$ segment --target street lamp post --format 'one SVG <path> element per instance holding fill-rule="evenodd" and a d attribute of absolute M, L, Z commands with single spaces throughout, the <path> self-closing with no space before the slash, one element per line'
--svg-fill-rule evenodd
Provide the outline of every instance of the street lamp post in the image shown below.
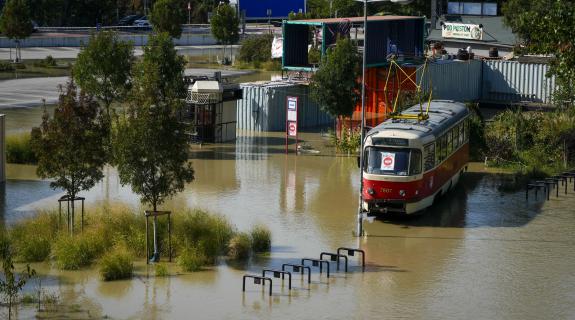
<path fill-rule="evenodd" d="M 364 31 L 363 48 L 362 57 L 363 55 L 362 69 L 361 108 L 361 123 L 360 127 L 361 133 L 360 160 L 360 181 L 359 200 L 359 204 L 357 213 L 356 236 L 360 237 L 364 235 L 363 224 L 364 213 L 363 210 L 363 183 L 364 161 L 364 156 L 365 124 L 365 105 L 366 87 L 365 83 L 367 63 L 366 61 L 367 43 L 367 2 L 377 2 L 390 1 L 393 3 L 406 5 L 414 1 L 412 0 L 355 0 L 363 2 L 364 6 Z"/>

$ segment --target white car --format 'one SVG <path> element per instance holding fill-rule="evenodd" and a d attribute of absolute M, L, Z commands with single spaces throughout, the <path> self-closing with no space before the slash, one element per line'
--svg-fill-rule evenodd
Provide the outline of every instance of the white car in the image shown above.
<path fill-rule="evenodd" d="M 139 19 L 134 21 L 133 26 L 139 27 L 142 28 L 151 28 L 152 26 L 147 17 L 145 16 Z"/>

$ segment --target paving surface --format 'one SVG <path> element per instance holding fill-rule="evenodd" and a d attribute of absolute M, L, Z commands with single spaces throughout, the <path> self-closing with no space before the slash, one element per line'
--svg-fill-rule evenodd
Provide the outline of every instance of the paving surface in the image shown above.
<path fill-rule="evenodd" d="M 30 78 L 10 80 L 0 81 L 0 109 L 10 108 L 43 106 L 43 99 L 48 105 L 57 103 L 59 94 L 58 86 L 66 84 L 68 77 L 44 77 L 42 78 Z M 232 77 L 250 73 L 250 71 L 222 70 L 202 68 L 200 69 L 185 69 L 186 76 L 199 76 L 203 75 L 212 76 L 217 71 L 221 71 L 223 77 Z"/>
<path fill-rule="evenodd" d="M 31 48 L 22 48 L 21 51 L 22 59 L 43 59 L 50 54 L 53 58 L 60 59 L 75 59 L 80 51 L 80 48 L 76 47 L 33 47 Z M 192 56 L 208 54 L 222 50 L 222 46 L 216 45 L 211 45 L 205 46 L 176 46 L 176 50 L 182 54 L 187 55 L 194 55 Z M 0 60 L 10 60 L 10 50 L 14 55 L 14 49 L 8 48 L 0 48 Z M 136 47 L 134 52 L 136 56 L 140 56 L 143 52 L 140 47 Z M 239 46 L 235 45 L 232 47 L 235 52 Z M 229 45 L 226 50 L 229 50 Z"/>

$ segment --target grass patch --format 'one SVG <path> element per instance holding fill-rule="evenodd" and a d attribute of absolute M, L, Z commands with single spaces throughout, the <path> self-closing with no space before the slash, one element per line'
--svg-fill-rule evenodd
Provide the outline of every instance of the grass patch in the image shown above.
<path fill-rule="evenodd" d="M 192 247 L 183 249 L 179 255 L 176 260 L 177 264 L 181 267 L 183 271 L 188 272 L 192 272 L 201 271 L 203 266 L 205 265 L 207 260 L 204 254 L 196 248 Z"/>
<path fill-rule="evenodd" d="M 131 278 L 134 270 L 133 258 L 126 248 L 122 246 L 116 246 L 113 250 L 108 252 L 104 254 L 100 260 L 100 268 L 99 270 L 103 280 L 106 281 L 110 281 L 123 279 L 127 279 Z"/>
<path fill-rule="evenodd" d="M 231 224 L 222 216 L 211 214 L 202 210 L 194 210 L 174 215 L 175 237 L 177 250 L 181 251 L 187 248 L 196 248 L 205 258 L 207 263 L 215 263 L 217 257 L 226 253 L 228 243 L 234 234 L 234 230 Z"/>
<path fill-rule="evenodd" d="M 238 260 L 245 260 L 249 258 L 251 254 L 252 240 L 249 234 L 241 232 L 237 234 L 230 240 L 229 247 L 228 256 L 233 259 Z"/>
<path fill-rule="evenodd" d="M 37 158 L 32 149 L 31 142 L 31 137 L 30 132 L 23 132 L 23 133 L 7 135 L 6 140 L 6 160 L 8 163 L 25 164 L 37 164 Z"/>
<path fill-rule="evenodd" d="M 271 234 L 270 230 L 266 227 L 262 225 L 255 225 L 250 231 L 252 250 L 257 253 L 263 253 L 271 251 Z"/>
<path fill-rule="evenodd" d="M 73 59 L 51 59 L 47 57 L 47 58 L 39 60 L 27 60 L 17 64 L 12 64 L 9 62 L 0 62 L 0 80 L 27 78 L 42 77 L 50 77 L 69 76 L 71 75 L 72 63 Z"/>
<path fill-rule="evenodd" d="M 83 267 L 90 265 L 94 259 L 103 253 L 105 248 L 105 235 L 94 232 L 85 232 L 76 236 L 60 235 L 54 244 L 52 251 L 57 267 L 64 270 L 77 270 Z"/>
<path fill-rule="evenodd" d="M 57 215 L 46 212 L 41 212 L 34 217 L 25 219 L 19 222 L 10 229 L 10 238 L 16 253 L 16 261 L 27 262 L 38 262 L 43 261 L 49 257 L 51 250 L 51 246 L 57 237 L 58 225 Z"/>
<path fill-rule="evenodd" d="M 167 266 L 164 264 L 158 263 L 156 264 L 155 265 L 155 276 L 158 277 L 165 277 L 169 276 L 169 272 Z"/>

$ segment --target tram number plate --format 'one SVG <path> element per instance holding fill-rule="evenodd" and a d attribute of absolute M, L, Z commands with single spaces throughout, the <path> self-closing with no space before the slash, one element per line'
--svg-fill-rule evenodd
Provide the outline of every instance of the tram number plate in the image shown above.
<path fill-rule="evenodd" d="M 337 256 L 333 255 L 331 257 L 331 261 L 337 261 Z"/>
<path fill-rule="evenodd" d="M 261 280 L 258 278 L 254 278 L 254 284 L 261 284 Z"/>
<path fill-rule="evenodd" d="M 280 278 L 280 272 L 274 272 L 274 278 Z"/>
<path fill-rule="evenodd" d="M 319 262 L 317 261 L 313 261 L 312 264 L 315 268 L 316 267 L 319 265 Z"/>
<path fill-rule="evenodd" d="M 293 269 L 294 272 L 300 272 L 300 267 L 298 266 L 294 266 Z"/>
<path fill-rule="evenodd" d="M 349 250 L 348 253 L 349 256 L 354 256 L 355 251 L 351 250 Z"/>

